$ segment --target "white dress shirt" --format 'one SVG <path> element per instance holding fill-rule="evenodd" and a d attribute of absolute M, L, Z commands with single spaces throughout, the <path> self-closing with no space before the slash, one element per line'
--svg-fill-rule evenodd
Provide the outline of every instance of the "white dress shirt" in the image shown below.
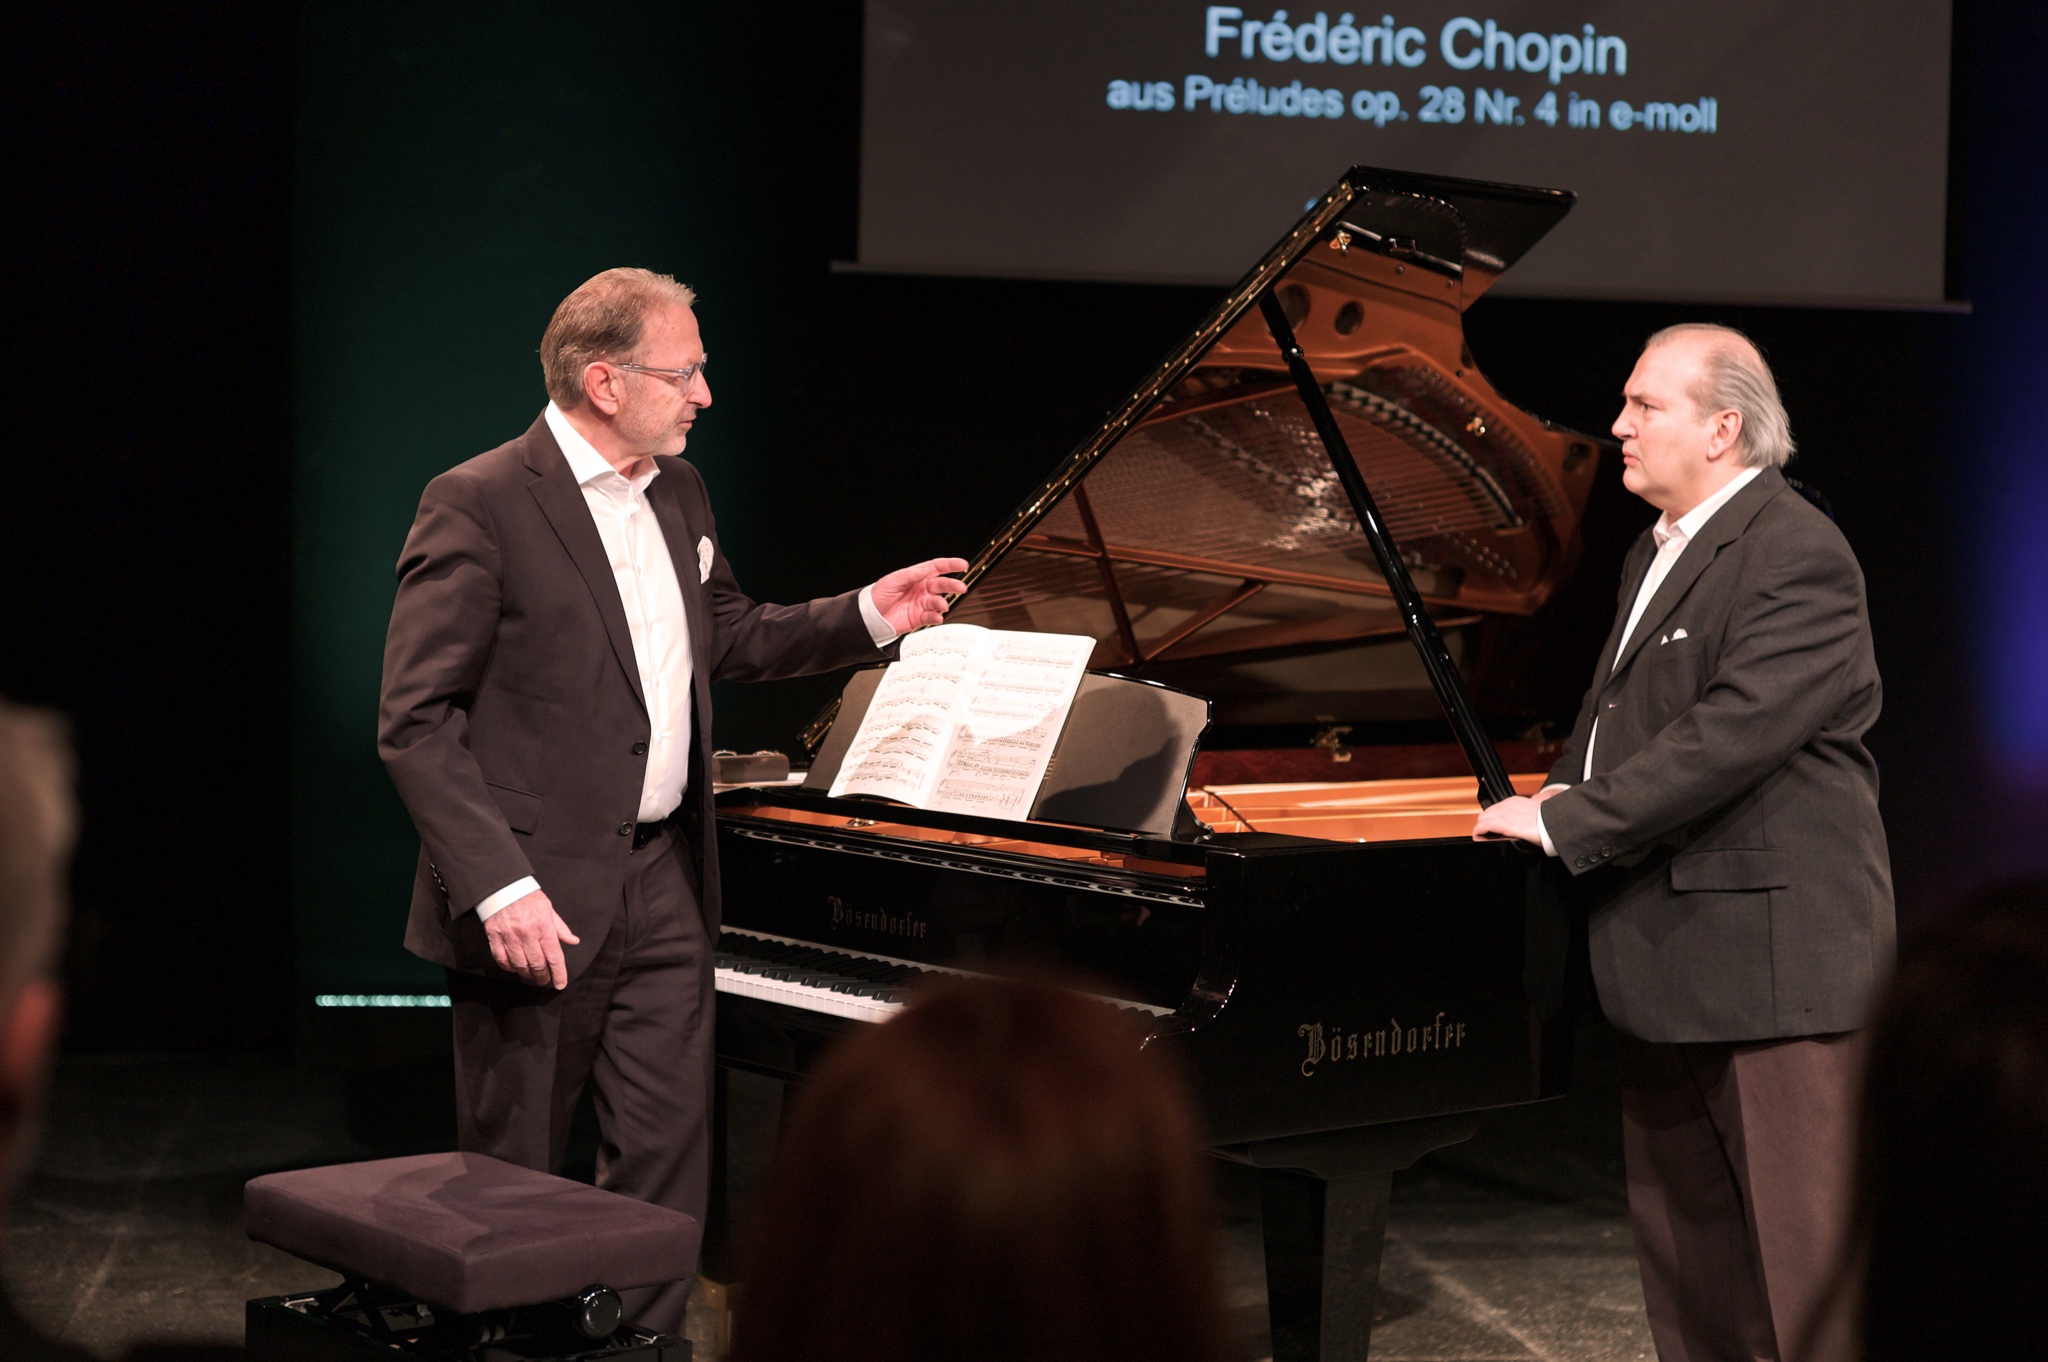
<path fill-rule="evenodd" d="M 663 532 L 645 495 L 659 468 L 630 479 L 618 472 L 550 401 L 543 417 L 577 480 L 604 547 L 623 606 L 650 724 L 647 758 L 636 822 L 661 822 L 679 806 L 687 787 L 694 668 L 689 626 L 677 571 Z M 474 909 L 482 921 L 541 886 L 528 875 L 487 896 Z M 860 612 L 878 648 L 893 642 L 897 634 L 874 606 L 871 586 L 859 593 Z"/>
<path fill-rule="evenodd" d="M 1721 507 L 1759 475 L 1760 468 L 1747 468 L 1715 493 L 1673 522 L 1668 513 L 1661 515 L 1651 531 L 1657 550 L 1636 596 L 1610 668 L 1617 667 L 1646 608 L 1689 543 Z M 1588 737 L 1581 780 L 1591 780 L 1593 773 L 1593 759 L 1598 730 L 1597 712 Z M 1536 818 L 1543 848 L 1547 856 L 1559 855 L 1543 825 L 1540 809 Z"/>

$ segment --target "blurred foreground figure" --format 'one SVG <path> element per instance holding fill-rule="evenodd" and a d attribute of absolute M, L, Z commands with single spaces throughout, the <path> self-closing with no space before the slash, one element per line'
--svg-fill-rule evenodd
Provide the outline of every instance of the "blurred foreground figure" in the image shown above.
<path fill-rule="evenodd" d="M 70 756 L 59 724 L 52 716 L 0 703 L 0 1167 L 6 1171 L 5 1190 L 10 1201 L 14 1181 L 32 1153 L 47 1064 L 57 1028 L 61 994 L 52 977 L 66 914 L 65 877 L 76 824 Z M 86 1361 L 90 1355 L 43 1338 L 0 1295 L 0 1358 Z"/>
<path fill-rule="evenodd" d="M 1049 986 L 963 980 L 934 989 L 899 1017 L 845 1043 L 795 1101 L 757 1207 L 734 1349 L 739 1362 L 808 1362 L 841 1355 L 876 1362 L 1055 1359 L 1061 1362 L 1213 1362 L 1229 1354 L 1214 1281 L 1212 1208 L 1189 1102 L 1163 1063 L 1139 1050 L 1137 1034 L 1110 1007 Z"/>
<path fill-rule="evenodd" d="M 1862 1118 L 1856 1243 L 1866 1269 L 1860 1311 L 1865 1359 L 1875 1362 L 2048 1357 L 2048 884 L 1991 894 L 1944 923 L 1906 954 L 1872 1028 Z"/>

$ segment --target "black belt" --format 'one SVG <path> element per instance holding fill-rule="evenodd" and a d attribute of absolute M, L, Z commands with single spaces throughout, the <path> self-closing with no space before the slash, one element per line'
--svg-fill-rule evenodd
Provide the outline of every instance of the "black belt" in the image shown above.
<path fill-rule="evenodd" d="M 634 852 L 641 850 L 665 829 L 671 825 L 669 819 L 655 822 L 636 823 L 633 828 L 632 843 Z"/>

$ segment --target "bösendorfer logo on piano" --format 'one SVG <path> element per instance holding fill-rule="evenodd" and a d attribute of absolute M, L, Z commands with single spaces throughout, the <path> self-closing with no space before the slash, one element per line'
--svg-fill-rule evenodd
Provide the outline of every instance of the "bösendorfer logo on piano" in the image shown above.
<path fill-rule="evenodd" d="M 1318 1065 L 1462 1048 L 1467 1023 L 1447 1021 L 1445 1013 L 1439 1012 L 1432 1021 L 1416 1026 L 1404 1026 L 1391 1016 L 1385 1026 L 1370 1030 L 1348 1030 L 1339 1026 L 1326 1027 L 1321 1023 L 1303 1023 L 1297 1033 L 1307 1041 L 1307 1054 L 1299 1069 L 1303 1076 L 1312 1078 Z"/>
<path fill-rule="evenodd" d="M 878 911 L 862 911 L 848 907 L 837 895 L 826 898 L 830 913 L 830 924 L 835 928 L 849 928 L 870 931 L 914 940 L 925 938 L 930 923 L 920 919 L 912 912 L 894 915 Z"/>

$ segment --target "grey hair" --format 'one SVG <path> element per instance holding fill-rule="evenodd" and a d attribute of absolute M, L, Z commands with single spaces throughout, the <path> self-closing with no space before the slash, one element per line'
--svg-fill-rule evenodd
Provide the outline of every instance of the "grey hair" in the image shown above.
<path fill-rule="evenodd" d="M 1645 350 L 1685 335 L 1701 335 L 1715 340 L 1702 359 L 1700 377 L 1688 393 L 1702 417 L 1731 409 L 1741 416 L 1740 450 L 1746 466 L 1757 468 L 1783 467 L 1797 450 L 1789 419 L 1773 376 L 1754 341 L 1735 328 L 1710 323 L 1685 323 L 1661 329 L 1647 340 Z"/>
<path fill-rule="evenodd" d="M 8 1005 L 22 986 L 54 969 L 67 911 L 68 862 L 77 824 L 71 752 L 65 726 L 54 714 L 0 703 L 0 1006 Z"/>
<path fill-rule="evenodd" d="M 640 268 L 622 267 L 603 271 L 577 288 L 559 304 L 544 333 L 539 350 L 547 393 L 561 411 L 574 410 L 584 402 L 582 371 L 593 361 L 621 359 L 639 345 L 647 318 L 660 306 L 694 306 L 695 293 L 671 276 Z"/>

